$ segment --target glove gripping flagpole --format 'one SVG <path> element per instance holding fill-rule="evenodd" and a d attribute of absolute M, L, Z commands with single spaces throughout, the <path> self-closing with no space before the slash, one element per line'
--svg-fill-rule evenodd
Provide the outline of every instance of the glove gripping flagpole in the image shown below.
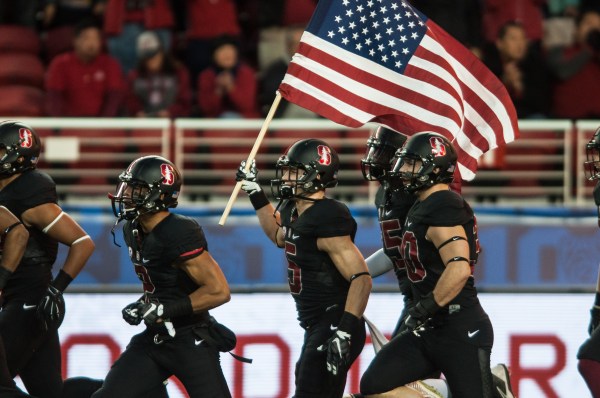
<path fill-rule="evenodd" d="M 274 116 L 275 112 L 278 107 L 282 97 L 278 90 L 276 96 L 266 117 L 252 149 L 247 159 L 245 167 L 245 172 L 248 172 L 261 144 L 270 123 Z M 242 182 L 238 181 L 235 186 L 227 204 L 219 221 L 219 225 L 223 226 L 225 223 L 228 216 L 241 188 Z"/>

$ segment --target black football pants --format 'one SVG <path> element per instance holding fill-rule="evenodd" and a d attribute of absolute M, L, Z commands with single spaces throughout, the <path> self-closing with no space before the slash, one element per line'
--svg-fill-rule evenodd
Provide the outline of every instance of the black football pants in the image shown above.
<path fill-rule="evenodd" d="M 93 394 L 91 398 L 136 398 L 155 389 L 156 385 L 174 374 L 183 384 L 190 398 L 231 398 L 220 364 L 219 352 L 204 341 L 198 340 L 191 327 L 178 329 L 175 338 L 155 343 L 155 333 L 147 329 L 143 332 L 133 337 L 126 349 L 112 366 L 101 388 Z"/>

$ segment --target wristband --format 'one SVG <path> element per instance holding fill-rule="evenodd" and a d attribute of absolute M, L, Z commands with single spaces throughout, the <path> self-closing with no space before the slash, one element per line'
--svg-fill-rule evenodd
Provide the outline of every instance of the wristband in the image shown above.
<path fill-rule="evenodd" d="M 53 286 L 60 291 L 63 292 L 73 280 L 73 278 L 62 269 L 61 269 L 58 274 L 55 278 L 51 283 L 52 287 Z"/>
<path fill-rule="evenodd" d="M 338 330 L 348 332 L 352 332 L 359 327 L 360 321 L 358 317 L 351 313 L 347 311 L 345 311 L 342 316 L 338 325 Z"/>
<path fill-rule="evenodd" d="M 12 272 L 2 266 L 0 266 L 0 290 L 2 290 L 6 285 L 8 280 L 12 274 Z"/>
<path fill-rule="evenodd" d="M 189 296 L 179 300 L 165 304 L 163 306 L 163 313 L 161 317 L 165 319 L 176 318 L 181 316 L 192 315 L 193 313 L 193 309 L 191 301 Z"/>
<path fill-rule="evenodd" d="M 270 203 L 264 191 L 260 190 L 255 192 L 251 195 L 249 195 L 249 199 L 255 210 L 258 210 L 267 205 Z"/>

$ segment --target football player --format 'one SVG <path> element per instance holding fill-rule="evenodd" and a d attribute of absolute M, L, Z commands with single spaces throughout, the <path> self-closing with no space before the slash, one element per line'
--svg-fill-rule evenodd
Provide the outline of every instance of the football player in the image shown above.
<path fill-rule="evenodd" d="M 357 224 L 345 205 L 326 196 L 326 189 L 335 187 L 338 182 L 339 159 L 335 150 L 325 142 L 317 139 L 303 139 L 291 145 L 276 163 L 276 178 L 271 181 L 272 195 L 280 201 L 276 208 L 271 204 L 257 180 L 257 172 L 254 162 L 247 173 L 243 161 L 235 178 L 242 183 L 242 189 L 248 194 L 265 234 L 279 247 L 284 249 L 288 264 L 287 272 L 290 292 L 295 301 L 300 325 L 305 330 L 304 341 L 300 357 L 296 364 L 295 398 L 316 397 L 342 397 L 346 381 L 347 370 L 363 349 L 366 333 L 362 317 L 371 289 L 371 279 L 364 260 L 354 243 Z"/>
<path fill-rule="evenodd" d="M 122 311 L 124 320 L 133 326 L 145 322 L 146 329 L 132 338 L 125 350 L 111 368 L 102 387 L 91 397 L 118 397 L 131 398 L 145 396 L 173 374 L 181 381 L 190 397 L 231 397 L 221 368 L 218 347 L 203 333 L 214 321 L 208 311 L 231 300 L 229 286 L 218 264 L 208 251 L 208 244 L 201 227 L 191 218 L 172 213 L 168 210 L 176 207 L 183 177 L 173 163 L 159 156 L 145 156 L 135 160 L 120 175 L 116 193 L 109 195 L 117 222 L 124 220 L 123 234 L 135 272 L 142 283 L 144 294 L 139 300 L 126 306 Z"/>
<path fill-rule="evenodd" d="M 402 238 L 401 229 L 408 213 L 416 199 L 416 195 L 401 188 L 402 180 L 390 172 L 395 163 L 397 154 L 406 141 L 406 136 L 388 128 L 381 127 L 368 139 L 366 152 L 361 161 L 361 168 L 364 178 L 369 181 L 376 181 L 380 183 L 375 199 L 382 238 L 383 248 L 374 253 L 366 259 L 369 270 L 373 278 L 382 275 L 393 269 L 398 279 L 400 290 L 403 295 L 404 304 L 396 327 L 392 333 L 392 338 L 406 328 L 405 320 L 408 308 L 412 305 L 412 293 L 404 262 L 400 253 L 400 246 Z M 449 393 L 445 380 L 429 379 L 439 377 L 439 372 L 433 372 L 428 379 L 411 383 L 404 388 L 400 387 L 395 392 L 397 397 L 409 398 L 413 396 L 436 397 L 448 397 Z M 507 368 L 505 364 L 497 364 L 492 369 L 495 391 L 499 398 L 514 398 Z M 457 183 L 450 188 L 461 187 Z M 414 391 L 418 391 L 422 395 L 415 395 Z"/>
<path fill-rule="evenodd" d="M 475 218 L 470 207 L 461 196 L 448 188 L 456 168 L 457 156 L 452 144 L 443 136 L 435 133 L 426 132 L 413 135 L 401 151 L 391 175 L 398 188 L 415 195 L 416 200 L 403 221 L 398 239 L 399 255 L 403 260 L 410 287 L 411 302 L 404 320 L 405 330 L 400 332 L 378 352 L 361 379 L 361 394 L 368 395 L 389 393 L 392 397 L 394 390 L 438 371 L 443 373 L 453 394 L 462 397 L 493 397 L 493 386 L 489 360 L 493 339 L 493 330 L 489 318 L 479 303 L 472 276 L 472 268 L 476 263 L 479 247 Z"/>
<path fill-rule="evenodd" d="M 4 342 L 9 370 L 12 378 L 19 374 L 29 393 L 41 398 L 60 398 L 62 389 L 61 356 L 58 329 L 65 315 L 64 290 L 79 273 L 94 250 L 94 244 L 85 231 L 58 205 L 55 183 L 46 173 L 36 169 L 41 147 L 40 138 L 30 126 L 14 121 L 0 122 L 0 204 L 12 212 L 27 229 L 29 233 L 27 245 L 19 265 L 9 278 L 3 290 L 3 303 L 0 315 L 0 334 Z M 58 242 L 69 247 L 65 262 L 54 278 L 52 272 L 52 267 L 57 255 Z"/>
<path fill-rule="evenodd" d="M 20 262 L 26 247 L 29 234 L 21 222 L 6 208 L 0 205 L 0 251 L 1 255 L 0 260 L 0 307 L 2 304 L 2 291 L 5 286 Z M 0 396 L 9 398 L 30 397 L 18 389 L 14 382 L 7 365 L 4 344 L 0 336 Z"/>
<path fill-rule="evenodd" d="M 587 384 L 590 391 L 595 398 L 600 396 L 600 362 L 600 268 L 596 288 L 596 292 L 594 304 L 591 310 L 591 317 L 588 331 L 590 336 L 582 345 L 579 350 L 577 355 L 578 361 L 578 369 Z M 598 128 L 592 138 L 586 146 L 587 158 L 585 165 L 589 180 L 597 182 L 592 193 L 598 210 L 598 222 L 600 227 L 600 128 Z"/>

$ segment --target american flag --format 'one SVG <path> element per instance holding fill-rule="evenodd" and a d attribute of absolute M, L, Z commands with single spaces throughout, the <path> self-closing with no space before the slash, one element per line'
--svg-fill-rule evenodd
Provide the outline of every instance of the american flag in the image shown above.
<path fill-rule="evenodd" d="M 403 0 L 320 0 L 278 91 L 284 98 L 333 121 L 351 127 L 360 127 L 371 120 L 408 135 L 423 131 L 434 131 L 444 135 L 453 141 L 459 155 L 458 167 L 463 179 L 472 180 L 475 176 L 477 161 L 485 152 L 512 141 L 518 137 L 516 112 L 505 87 L 479 59 L 427 17 Z"/>

